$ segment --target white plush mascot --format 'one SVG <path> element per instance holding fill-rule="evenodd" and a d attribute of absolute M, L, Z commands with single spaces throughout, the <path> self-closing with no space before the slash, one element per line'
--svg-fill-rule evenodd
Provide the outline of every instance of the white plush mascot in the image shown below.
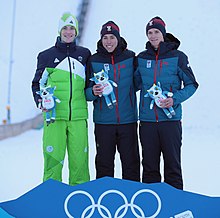
<path fill-rule="evenodd" d="M 151 97 L 152 99 L 151 103 L 150 104 L 150 109 L 154 109 L 153 108 L 154 103 L 159 107 L 161 108 L 160 104 L 162 99 L 166 99 L 168 95 L 168 97 L 172 97 L 174 93 L 166 91 L 162 91 L 160 84 L 160 82 L 158 82 L 158 85 L 154 84 L 153 85 L 148 91 L 147 89 L 147 94 L 144 95 L 144 97 Z M 171 108 L 162 108 L 165 113 L 166 114 L 168 118 L 172 118 L 175 114 L 173 107 L 169 107 Z"/>
<path fill-rule="evenodd" d="M 38 108 L 44 108 L 46 111 L 46 122 L 48 126 L 51 123 L 55 122 L 56 112 L 56 102 L 59 103 L 61 102 L 58 98 L 54 96 L 54 91 L 56 88 L 56 86 L 52 87 L 48 86 L 40 89 L 42 90 L 35 92 L 41 96 L 42 100 L 38 105 Z"/>
<path fill-rule="evenodd" d="M 104 89 L 102 94 L 105 98 L 106 103 L 109 108 L 112 109 L 114 104 L 115 105 L 117 104 L 113 88 L 113 86 L 117 87 L 117 85 L 114 81 L 110 80 L 109 79 L 108 73 L 107 73 L 103 70 L 97 73 L 94 73 L 94 78 L 93 76 L 90 80 L 95 82 L 97 84 L 101 84 Z M 110 101 L 109 95 L 111 96 L 111 100 Z"/>

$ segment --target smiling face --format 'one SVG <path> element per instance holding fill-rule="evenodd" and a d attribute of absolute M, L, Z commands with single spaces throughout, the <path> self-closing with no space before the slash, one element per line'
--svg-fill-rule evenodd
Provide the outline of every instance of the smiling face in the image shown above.
<path fill-rule="evenodd" d="M 118 44 L 118 40 L 115 35 L 111 34 L 105 34 L 102 38 L 102 43 L 104 48 L 110 53 L 114 51 Z"/>
<path fill-rule="evenodd" d="M 65 43 L 69 43 L 73 42 L 76 36 L 76 31 L 74 27 L 72 26 L 64 26 L 61 31 L 61 41 Z"/>
<path fill-rule="evenodd" d="M 149 41 L 153 47 L 157 49 L 159 46 L 160 42 L 163 42 L 164 40 L 163 36 L 161 31 L 155 28 L 151 28 L 153 29 L 149 29 L 147 35 L 147 36 L 149 40 Z"/>

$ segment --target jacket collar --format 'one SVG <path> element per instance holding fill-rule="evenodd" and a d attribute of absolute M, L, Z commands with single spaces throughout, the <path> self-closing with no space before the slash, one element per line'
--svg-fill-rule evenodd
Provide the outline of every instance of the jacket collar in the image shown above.
<path fill-rule="evenodd" d="M 58 36 L 56 41 L 55 46 L 56 47 L 62 50 L 66 51 L 67 49 L 76 50 L 76 44 L 75 40 L 71 43 L 65 43 L 61 42 L 61 40 L 60 36 Z"/>
<path fill-rule="evenodd" d="M 165 41 L 160 43 L 159 46 L 159 53 L 160 55 L 168 52 L 169 51 L 173 50 L 177 50 L 180 44 L 180 41 L 170 33 L 167 33 L 165 39 Z M 149 41 L 146 44 L 146 48 L 148 52 L 148 53 L 156 55 L 154 54 L 158 51 L 156 50 L 155 50 Z"/>

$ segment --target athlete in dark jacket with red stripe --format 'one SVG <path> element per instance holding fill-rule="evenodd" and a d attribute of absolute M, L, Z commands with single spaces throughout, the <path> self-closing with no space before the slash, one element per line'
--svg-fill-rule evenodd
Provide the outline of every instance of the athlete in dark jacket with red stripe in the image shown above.
<path fill-rule="evenodd" d="M 160 17 L 155 17 L 147 24 L 146 33 L 149 40 L 146 45 L 146 50 L 140 53 L 137 58 L 138 69 L 135 73 L 135 79 L 137 87 L 141 90 L 140 95 L 139 115 L 140 123 L 140 138 L 143 154 L 143 177 L 142 181 L 148 183 L 157 182 L 161 182 L 160 165 L 160 159 L 161 153 L 163 154 L 164 164 L 164 181 L 169 184 L 179 189 L 183 189 L 183 183 L 181 165 L 182 125 L 181 127 L 182 110 L 181 103 L 191 97 L 197 89 L 198 85 L 196 81 L 186 55 L 177 49 L 180 43 L 172 34 L 166 34 L 165 25 L 164 21 Z M 146 96 L 154 94 L 155 98 L 158 93 L 158 83 L 164 92 L 173 92 L 173 97 L 169 96 L 165 99 L 160 100 L 160 107 L 152 103 L 152 98 Z M 168 115 L 163 111 L 168 111 L 171 107 L 175 110 Z M 155 87 L 157 90 L 153 90 Z"/>
<path fill-rule="evenodd" d="M 140 164 L 138 143 L 137 130 L 137 112 L 136 93 L 134 89 L 133 79 L 134 73 L 134 62 L 135 54 L 133 51 L 127 50 L 127 43 L 119 34 L 119 28 L 114 22 L 110 21 L 102 26 L 101 33 L 101 38 L 97 44 L 97 53 L 91 56 L 87 69 L 90 73 L 90 77 L 102 84 L 95 84 L 94 82 L 90 82 L 89 88 L 87 88 L 86 93 L 87 100 L 92 101 L 94 106 L 93 117 L 95 125 L 95 137 L 97 150 L 96 161 L 96 177 L 99 178 L 105 176 L 114 177 L 114 164 L 116 148 L 119 152 L 122 165 L 122 178 L 136 181 L 140 181 Z M 109 78 L 110 83 L 104 83 L 104 76 Z M 106 89 L 110 92 L 108 96 Z M 109 102 L 105 102 L 107 97 Z"/>

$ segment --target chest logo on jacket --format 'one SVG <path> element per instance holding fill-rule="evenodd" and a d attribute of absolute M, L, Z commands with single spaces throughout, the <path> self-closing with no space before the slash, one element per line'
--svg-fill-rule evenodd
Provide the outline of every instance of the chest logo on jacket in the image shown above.
<path fill-rule="evenodd" d="M 82 56 L 78 56 L 78 61 L 81 62 L 83 61 L 83 57 Z"/>
<path fill-rule="evenodd" d="M 147 60 L 147 68 L 151 68 L 152 65 L 152 61 L 151 60 Z"/>
<path fill-rule="evenodd" d="M 105 72 L 107 72 L 111 69 L 110 68 L 109 64 L 104 64 L 104 68 Z"/>
<path fill-rule="evenodd" d="M 55 58 L 54 63 L 59 63 L 60 62 L 58 58 Z"/>

